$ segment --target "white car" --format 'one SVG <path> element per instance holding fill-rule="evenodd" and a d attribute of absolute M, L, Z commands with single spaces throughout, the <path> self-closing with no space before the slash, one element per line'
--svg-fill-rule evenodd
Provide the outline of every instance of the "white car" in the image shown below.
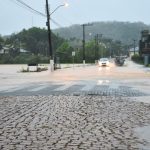
<path fill-rule="evenodd" d="M 98 62 L 99 66 L 109 66 L 109 59 L 107 58 L 100 58 L 100 60 Z"/>

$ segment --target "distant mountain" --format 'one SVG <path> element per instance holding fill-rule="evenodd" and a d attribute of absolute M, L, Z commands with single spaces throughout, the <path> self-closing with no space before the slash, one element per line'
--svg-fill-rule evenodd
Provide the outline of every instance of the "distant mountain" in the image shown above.
<path fill-rule="evenodd" d="M 150 25 L 147 25 L 141 22 L 129 23 L 131 22 L 119 22 L 113 21 L 115 22 L 95 22 L 91 23 L 94 25 L 85 27 L 85 30 L 86 40 L 93 38 L 97 34 L 103 34 L 103 38 L 110 38 L 114 40 L 118 40 L 125 44 L 131 44 L 133 43 L 133 39 L 138 40 L 140 39 L 140 33 L 141 31 L 146 29 L 150 30 Z M 82 33 L 83 33 L 81 25 L 71 25 L 73 26 L 62 28 L 60 28 L 53 31 L 56 35 L 56 32 L 60 36 L 66 39 L 74 38 L 81 39 L 82 39 Z"/>

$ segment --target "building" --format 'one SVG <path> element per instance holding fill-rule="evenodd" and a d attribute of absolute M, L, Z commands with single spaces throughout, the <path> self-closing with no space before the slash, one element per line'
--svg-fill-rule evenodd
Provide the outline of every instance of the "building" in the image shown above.
<path fill-rule="evenodd" d="M 19 51 L 21 53 L 30 53 L 30 52 L 26 50 L 21 48 Z"/>
<path fill-rule="evenodd" d="M 16 52 L 16 49 L 8 47 L 4 47 L 0 50 L 0 54 L 10 54 L 12 51 L 13 53 Z M 30 53 L 30 52 L 26 50 L 21 48 L 22 49 L 18 49 L 18 53 Z"/>
<path fill-rule="evenodd" d="M 139 54 L 139 47 L 134 47 L 136 48 L 130 48 L 129 51 L 129 56 L 131 57 L 136 54 Z"/>
<path fill-rule="evenodd" d="M 142 56 L 146 55 L 150 55 L 150 34 L 149 30 L 143 30 L 141 33 L 141 38 L 139 42 L 139 54 Z"/>
<path fill-rule="evenodd" d="M 7 47 L 3 47 L 0 51 L 0 54 L 8 54 L 10 50 L 11 49 Z"/>

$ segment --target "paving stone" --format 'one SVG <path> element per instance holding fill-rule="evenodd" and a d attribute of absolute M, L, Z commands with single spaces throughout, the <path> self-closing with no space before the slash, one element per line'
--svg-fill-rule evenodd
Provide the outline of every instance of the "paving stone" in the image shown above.
<path fill-rule="evenodd" d="M 122 97 L 119 95 L 106 96 L 102 95 L 82 95 L 78 96 L 64 95 L 36 96 L 0 97 L 1 110 L 2 114 L 0 114 L 0 149 L 42 149 L 40 150 L 49 149 L 59 149 L 63 150 L 80 149 L 86 149 L 94 150 L 101 149 L 105 150 L 112 149 L 120 149 L 124 150 L 129 149 L 133 150 L 140 149 L 138 145 L 145 145 L 145 141 L 141 139 L 133 132 L 136 127 L 145 125 L 150 124 L 150 104 L 147 104 L 139 102 L 131 101 L 129 97 L 126 96 Z M 127 91 L 127 87 L 121 87 L 122 91 Z M 107 90 L 109 89 L 106 85 L 105 87 L 101 89 Z M 74 88 L 78 87 L 71 87 Z"/>

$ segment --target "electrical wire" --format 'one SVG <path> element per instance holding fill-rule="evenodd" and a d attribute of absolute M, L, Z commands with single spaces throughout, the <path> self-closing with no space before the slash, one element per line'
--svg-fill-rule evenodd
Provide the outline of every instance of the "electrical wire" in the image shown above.
<path fill-rule="evenodd" d="M 43 17 L 48 17 L 46 15 L 41 12 L 34 9 L 30 6 L 21 0 L 9 0 L 11 1 L 18 5 L 19 6 L 28 10 L 33 13 L 34 13 Z M 58 23 L 54 20 L 55 19 L 50 18 L 53 24 L 54 24 L 59 27 L 63 27 Z"/>
<path fill-rule="evenodd" d="M 53 25 L 54 23 L 57 27 L 62 28 L 62 26 L 54 20 L 51 18 L 51 20 L 53 23 Z"/>
<path fill-rule="evenodd" d="M 46 17 L 46 15 L 34 9 L 25 3 L 21 0 L 15 0 L 18 2 L 23 5 L 30 10 L 36 13 L 37 14 L 42 15 L 40 16 Z"/>

